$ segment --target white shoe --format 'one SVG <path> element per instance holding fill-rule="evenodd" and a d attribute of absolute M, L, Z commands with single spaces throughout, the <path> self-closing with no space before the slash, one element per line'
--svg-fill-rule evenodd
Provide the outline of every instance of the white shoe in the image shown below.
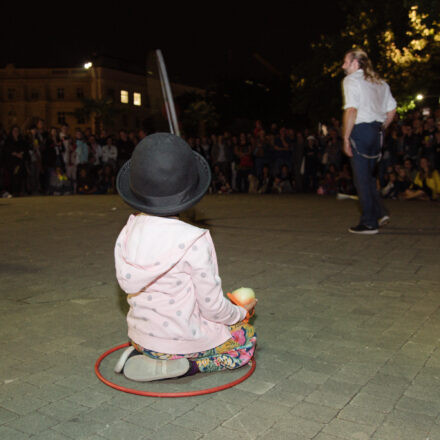
<path fill-rule="evenodd" d="M 384 226 L 390 223 L 390 217 L 388 215 L 384 215 L 384 216 L 379 219 L 378 218 L 378 223 L 379 227 Z"/>
<path fill-rule="evenodd" d="M 128 346 L 123 352 L 117 362 L 114 368 L 114 372 L 117 373 L 122 373 L 122 371 L 127 360 L 130 355 L 135 349 L 133 346 Z"/>
<path fill-rule="evenodd" d="M 188 371 L 190 365 L 188 359 L 184 358 L 173 360 L 158 360 L 150 358 L 144 355 L 140 356 L 135 356 L 128 359 L 124 367 L 124 373 L 125 377 L 131 380 L 141 382 L 147 382 L 157 380 L 182 376 Z"/>

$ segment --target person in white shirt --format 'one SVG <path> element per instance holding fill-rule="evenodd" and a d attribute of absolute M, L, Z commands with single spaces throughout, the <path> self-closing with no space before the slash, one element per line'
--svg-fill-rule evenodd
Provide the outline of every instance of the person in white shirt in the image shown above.
<path fill-rule="evenodd" d="M 106 137 L 106 143 L 102 148 L 102 161 L 104 165 L 109 164 L 114 168 L 116 167 L 117 155 L 117 147 L 113 144 L 113 140 L 111 136 Z"/>
<path fill-rule="evenodd" d="M 362 234 L 378 234 L 378 227 L 384 225 L 389 221 L 389 217 L 382 204 L 376 186 L 376 180 L 374 175 L 376 164 L 380 157 L 383 132 L 393 120 L 396 112 L 396 102 L 391 93 L 389 86 L 373 69 L 372 64 L 367 55 L 362 49 L 352 49 L 346 53 L 342 67 L 346 75 L 343 81 L 344 104 L 343 127 L 343 151 L 350 159 L 356 188 L 358 193 L 362 214 L 358 225 L 350 228 L 348 232 Z"/>

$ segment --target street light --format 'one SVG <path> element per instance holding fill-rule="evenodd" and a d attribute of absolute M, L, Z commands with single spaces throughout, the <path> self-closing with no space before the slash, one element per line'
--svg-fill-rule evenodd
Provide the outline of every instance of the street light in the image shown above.
<path fill-rule="evenodd" d="M 420 101 L 424 99 L 424 96 L 422 94 L 418 94 L 416 97 L 416 100 Z"/>
<path fill-rule="evenodd" d="M 93 65 L 93 63 L 91 62 L 86 62 L 83 67 L 85 67 L 83 68 L 87 70 L 90 69 Z"/>

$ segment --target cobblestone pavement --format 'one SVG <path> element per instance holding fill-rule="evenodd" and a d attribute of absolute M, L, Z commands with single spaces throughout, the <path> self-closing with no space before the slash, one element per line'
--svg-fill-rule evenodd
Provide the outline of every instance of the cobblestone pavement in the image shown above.
<path fill-rule="evenodd" d="M 440 440 L 440 204 L 419 202 L 389 202 L 393 221 L 376 236 L 355 236 L 346 231 L 357 219 L 356 203 L 315 196 L 207 196 L 195 211 L 196 220 L 211 229 L 217 251 L 224 289 L 252 286 L 260 299 L 255 322 L 258 331 L 257 368 L 253 376 L 238 386 L 216 394 L 180 399 L 147 398 L 121 393 L 106 386 L 94 376 L 93 363 L 104 350 L 126 341 L 125 315 L 127 308 L 124 295 L 118 288 L 114 274 L 113 247 L 117 235 L 131 210 L 116 196 L 38 197 L 0 200 L 0 271 L 1 275 L 0 294 L 0 440 L 65 440 L 72 439 L 107 440 L 174 439 L 404 440 Z M 198 389 L 222 384 L 241 375 L 244 370 L 141 385 L 145 389 L 167 391 Z M 124 386 L 129 382 L 111 372 L 117 353 L 103 361 L 102 373 Z"/>

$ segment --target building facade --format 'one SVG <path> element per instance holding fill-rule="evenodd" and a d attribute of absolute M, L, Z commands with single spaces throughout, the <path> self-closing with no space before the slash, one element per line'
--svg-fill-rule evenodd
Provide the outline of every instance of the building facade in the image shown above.
<path fill-rule="evenodd" d="M 25 130 L 39 118 L 44 119 L 46 127 L 58 127 L 66 122 L 70 127 L 84 129 L 89 127 L 94 131 L 104 128 L 111 132 L 121 129 L 136 130 L 143 128 L 149 131 L 167 128 L 167 123 L 163 113 L 164 104 L 160 82 L 157 78 L 104 67 L 74 68 L 16 68 L 11 64 L 0 70 L 0 123 L 7 131 L 14 123 Z M 92 100 L 112 108 L 112 119 L 104 124 L 95 113 L 84 115 L 84 100 Z M 187 92 L 205 93 L 202 89 L 175 83 L 170 83 L 175 97 Z"/>

